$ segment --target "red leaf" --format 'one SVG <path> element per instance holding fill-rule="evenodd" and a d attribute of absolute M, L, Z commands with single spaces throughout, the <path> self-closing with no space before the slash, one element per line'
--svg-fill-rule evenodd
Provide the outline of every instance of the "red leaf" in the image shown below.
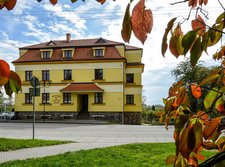
<path fill-rule="evenodd" d="M 132 29 L 134 33 L 135 36 L 144 44 L 144 43 L 147 38 L 147 34 L 151 32 L 153 25 L 153 17 L 151 9 L 145 10 L 145 0 L 140 0 L 136 5 L 133 10 L 132 13 L 131 21 L 132 25 Z"/>
<path fill-rule="evenodd" d="M 6 61 L 5 63 L 5 61 L 0 59 L 0 86 L 4 85 L 8 80 L 9 79 L 10 71 L 10 67 Z"/>
<path fill-rule="evenodd" d="M 217 130 L 218 126 L 221 121 L 221 118 L 217 117 L 218 118 L 215 118 L 210 121 L 209 122 L 205 127 L 203 132 L 203 136 L 205 140 L 206 140 L 212 137 L 213 133 Z"/>
<path fill-rule="evenodd" d="M 193 96 L 197 99 L 199 99 L 201 96 L 202 95 L 202 91 L 200 87 L 198 86 L 196 85 L 198 84 L 191 84 L 191 89 Z"/>
<path fill-rule="evenodd" d="M 97 0 L 99 3 L 104 4 L 106 0 Z"/>
<path fill-rule="evenodd" d="M 205 32 L 206 31 L 206 27 L 204 23 L 205 23 L 201 16 L 199 15 L 198 14 L 198 18 L 194 20 L 192 20 L 191 25 L 192 25 L 192 29 L 194 30 L 199 29 L 198 34 L 202 36 Z"/>
<path fill-rule="evenodd" d="M 50 0 L 51 4 L 53 5 L 57 4 L 58 0 Z"/>
<path fill-rule="evenodd" d="M 121 32 L 122 37 L 124 41 L 129 43 L 130 38 L 131 36 L 132 30 L 130 16 L 130 11 L 129 13 L 130 7 L 130 2 L 127 6 L 125 14 L 123 20 L 123 26 Z"/>
<path fill-rule="evenodd" d="M 17 2 L 17 0 L 9 0 L 9 1 L 5 3 L 5 6 L 8 10 L 12 10 L 15 6 Z"/>

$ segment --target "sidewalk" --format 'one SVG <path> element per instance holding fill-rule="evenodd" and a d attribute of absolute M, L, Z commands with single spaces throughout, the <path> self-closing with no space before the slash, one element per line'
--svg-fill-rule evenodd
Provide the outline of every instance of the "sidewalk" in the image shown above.
<path fill-rule="evenodd" d="M 54 155 L 61 154 L 68 152 L 83 150 L 85 150 L 97 148 L 101 148 L 110 146 L 114 146 L 124 144 L 126 143 L 68 143 L 70 144 L 57 145 L 53 146 L 49 146 L 33 148 L 22 149 L 13 151 L 4 152 L 0 152 L 0 163 L 3 163 L 8 161 L 17 160 L 22 160 L 30 158 L 36 158 Z"/>

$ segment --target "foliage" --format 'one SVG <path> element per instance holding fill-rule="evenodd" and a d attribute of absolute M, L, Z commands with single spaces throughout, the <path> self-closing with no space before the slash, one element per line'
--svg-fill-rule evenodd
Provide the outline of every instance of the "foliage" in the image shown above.
<path fill-rule="evenodd" d="M 14 71 L 10 70 L 10 68 L 8 64 L 8 63 L 1 59 L 0 60 L 0 87 L 4 85 L 5 90 L 7 95 L 11 96 L 13 92 L 14 92 L 18 93 L 21 89 L 21 84 L 22 86 L 21 80 L 19 76 Z"/>
<path fill-rule="evenodd" d="M 165 161 L 167 156 L 173 153 L 175 148 L 173 143 L 145 143 L 143 144 L 131 144 L 111 147 L 95 149 L 91 150 L 84 150 L 76 152 L 70 152 L 60 155 L 46 157 L 19 161 L 13 161 L 1 164 L 0 165 L 2 167 L 16 166 L 19 167 L 23 166 L 24 167 L 31 167 L 29 166 L 35 167 L 58 166 L 74 166 L 91 167 L 89 166 L 98 167 L 106 167 L 104 166 L 117 167 L 119 166 L 124 167 L 144 166 L 147 167 L 152 166 L 157 167 L 161 167 L 166 166 Z M 204 153 L 208 158 L 214 153 L 209 151 Z"/>
<path fill-rule="evenodd" d="M 225 114 L 224 101 L 225 89 L 224 85 L 225 77 L 224 64 L 225 66 L 224 46 L 213 55 L 214 60 L 221 60 L 221 66 L 214 69 L 204 78 L 189 78 L 183 78 L 169 88 L 168 97 L 164 99 L 165 107 L 165 113 L 164 118 L 166 126 L 168 126 L 171 117 L 175 117 L 175 127 L 174 136 L 176 148 L 176 154 L 168 157 L 168 161 L 175 166 L 185 166 L 189 165 L 194 166 L 198 166 L 198 161 L 205 158 L 200 154 L 203 148 L 211 150 L 213 148 L 221 152 L 209 161 L 200 166 L 206 166 L 210 164 L 219 166 L 222 162 L 215 157 L 224 157 L 225 147 L 225 139 L 222 134 L 222 130 L 225 128 L 224 124 L 225 122 L 222 116 Z M 162 43 L 162 55 L 164 56 L 168 46 L 167 39 L 170 31 L 171 36 L 169 42 L 169 47 L 170 51 L 175 57 L 179 57 L 181 55 L 185 55 L 190 51 L 190 62 L 192 66 L 190 77 L 196 72 L 196 65 L 203 52 L 207 53 L 207 48 L 213 46 L 218 43 L 224 33 L 223 31 L 224 27 L 225 16 L 224 12 L 217 17 L 214 24 L 210 26 L 205 23 L 204 19 L 207 18 L 203 11 L 203 4 L 207 5 L 208 1 L 189 0 L 183 2 L 187 2 L 191 9 L 191 12 L 194 8 L 196 12 L 196 18 L 191 23 L 193 28 L 185 34 L 183 33 L 181 28 L 182 22 L 175 22 L 176 18 L 171 19 L 164 34 L 164 37 Z M 193 97 L 197 103 L 202 96 L 203 105 L 195 104 L 199 107 L 193 107 L 194 104 L 190 102 Z M 204 96 L 203 93 L 205 89 L 207 90 Z M 218 1 L 222 7 L 222 3 Z"/>
<path fill-rule="evenodd" d="M 70 141 L 64 141 L 48 140 L 42 140 L 34 139 L 36 140 L 24 139 L 14 139 L 4 138 L 0 138 L 0 151 L 4 151 L 15 150 L 25 148 L 30 148 L 35 147 L 46 146 L 62 144 L 70 143 Z"/>

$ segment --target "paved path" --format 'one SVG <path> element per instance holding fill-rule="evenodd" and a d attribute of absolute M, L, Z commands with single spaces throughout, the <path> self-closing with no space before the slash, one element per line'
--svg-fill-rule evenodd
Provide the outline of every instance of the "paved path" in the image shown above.
<path fill-rule="evenodd" d="M 23 149 L 14 151 L 4 152 L 0 152 L 0 163 L 12 160 L 20 159 L 20 160 L 29 158 L 42 157 L 52 155 L 61 154 L 70 151 L 86 150 L 88 149 L 99 148 L 118 145 L 131 143 L 156 142 L 172 142 L 173 127 L 170 127 L 169 131 L 165 130 L 164 126 L 146 126 L 124 125 L 97 125 L 89 124 L 91 125 L 83 124 L 36 124 L 35 129 L 35 138 L 39 139 L 70 140 L 75 141 L 78 143 L 73 143 L 61 145 L 42 147 L 37 148 Z M 24 123 L 0 123 L 0 137 L 17 138 L 32 138 L 32 124 Z"/>

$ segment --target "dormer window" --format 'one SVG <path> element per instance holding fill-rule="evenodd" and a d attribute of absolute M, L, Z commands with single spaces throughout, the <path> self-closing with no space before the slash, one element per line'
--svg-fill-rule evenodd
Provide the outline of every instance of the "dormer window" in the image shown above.
<path fill-rule="evenodd" d="M 103 57 L 104 56 L 105 48 L 103 47 L 95 47 L 97 48 L 93 48 L 93 53 L 94 57 Z"/>
<path fill-rule="evenodd" d="M 52 49 L 43 49 L 39 50 L 41 51 L 41 58 L 44 59 L 50 59 L 52 55 L 53 51 Z"/>
<path fill-rule="evenodd" d="M 72 50 L 65 50 L 64 53 L 64 58 L 72 58 Z"/>
<path fill-rule="evenodd" d="M 95 49 L 95 55 L 96 57 L 100 57 L 103 56 L 103 49 Z"/>
<path fill-rule="evenodd" d="M 43 59 L 50 59 L 50 51 L 43 51 L 42 55 L 43 53 Z"/>
<path fill-rule="evenodd" d="M 62 49 L 63 53 L 63 58 L 68 59 L 73 58 L 74 53 L 75 49 L 76 48 L 64 48 Z"/>

